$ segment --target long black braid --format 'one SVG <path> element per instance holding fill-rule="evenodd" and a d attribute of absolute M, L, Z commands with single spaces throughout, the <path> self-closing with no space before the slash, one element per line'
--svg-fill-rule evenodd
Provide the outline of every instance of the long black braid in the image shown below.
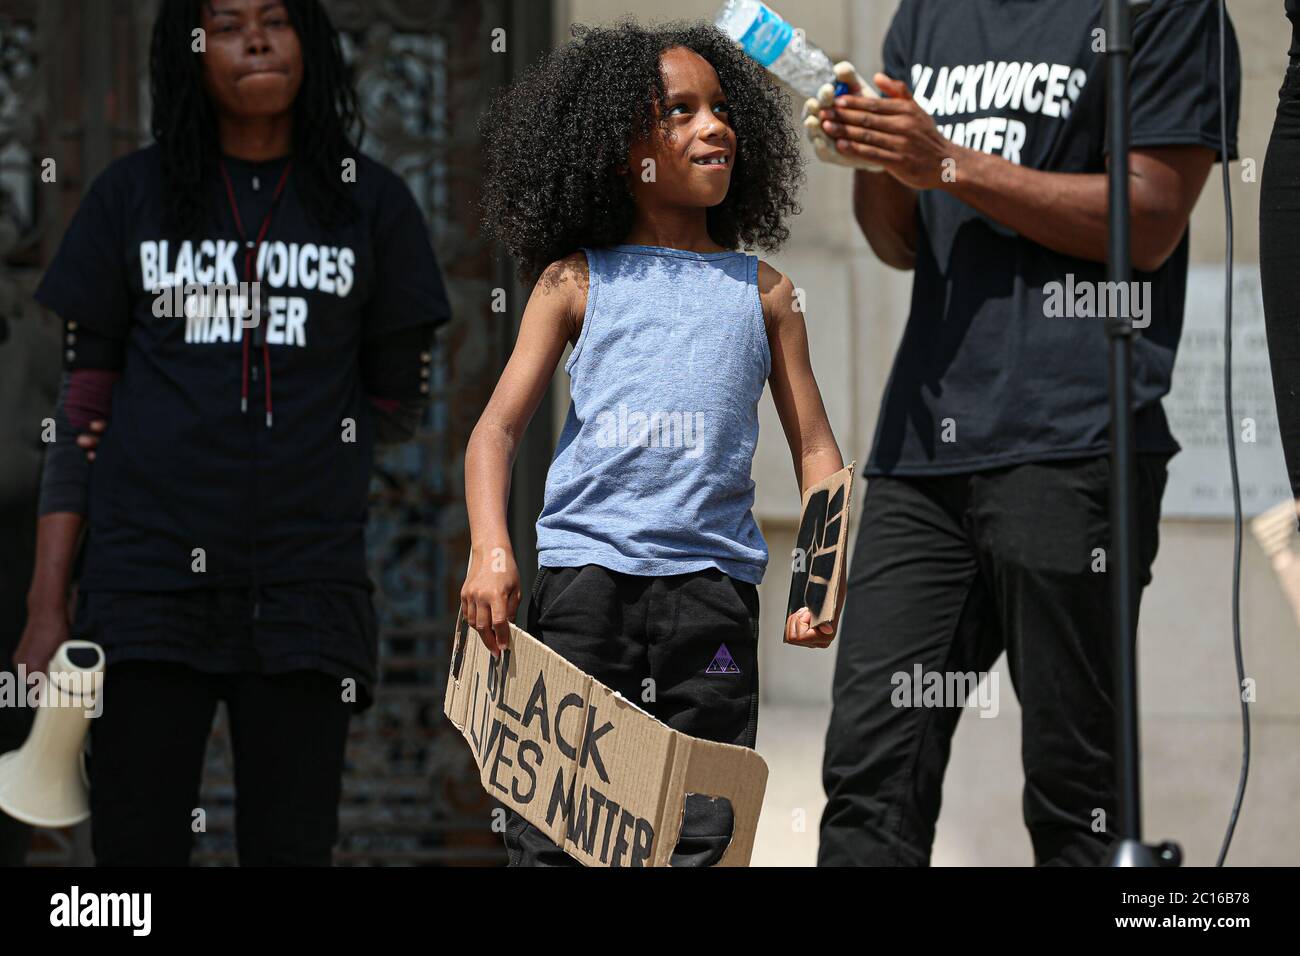
<path fill-rule="evenodd" d="M 210 184 L 217 175 L 219 147 L 215 109 L 203 88 L 200 55 L 192 51 L 193 31 L 199 26 L 201 5 L 210 0 L 161 0 L 151 42 L 152 134 L 161 148 L 167 228 L 178 236 L 192 236 L 200 230 L 209 212 Z M 342 159 L 354 158 L 365 129 L 350 75 L 344 63 L 338 34 L 319 0 L 283 0 L 303 51 L 303 81 L 294 103 L 293 142 L 294 174 L 308 210 L 318 224 L 327 229 L 352 219 L 358 212 L 342 176 Z"/>

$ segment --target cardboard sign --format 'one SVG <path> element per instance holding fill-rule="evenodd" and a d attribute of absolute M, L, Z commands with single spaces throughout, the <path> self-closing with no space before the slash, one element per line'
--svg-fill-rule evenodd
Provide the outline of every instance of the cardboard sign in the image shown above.
<path fill-rule="evenodd" d="M 845 572 L 854 462 L 804 491 L 800 524 L 797 537 L 787 617 L 806 607 L 813 613 L 811 623 L 813 627 L 834 619 Z"/>
<path fill-rule="evenodd" d="M 686 793 L 727 798 L 734 814 L 733 836 L 718 866 L 747 866 L 750 859 L 768 771 L 764 760 L 749 748 L 700 740 L 672 729 L 600 683 L 525 632 L 511 625 L 510 645 L 498 658 L 489 653 L 474 628 L 463 627 L 459 617 L 443 711 L 470 744 L 486 792 L 522 815 L 574 858 L 589 866 L 667 866 L 679 837 Z"/>

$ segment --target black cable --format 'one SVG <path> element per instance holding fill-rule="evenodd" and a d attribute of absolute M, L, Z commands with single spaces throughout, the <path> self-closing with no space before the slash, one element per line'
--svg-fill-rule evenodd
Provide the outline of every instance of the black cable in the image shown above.
<path fill-rule="evenodd" d="M 1243 738 L 1241 771 L 1230 818 L 1216 864 L 1223 867 L 1233 837 L 1243 801 L 1248 777 L 1251 745 L 1249 708 L 1244 693 L 1245 676 L 1240 625 L 1240 601 L 1242 534 L 1242 507 L 1236 451 L 1236 431 L 1232 403 L 1232 304 L 1233 282 L 1233 221 L 1230 188 L 1230 167 L 1227 142 L 1226 40 L 1226 0 L 1220 0 L 1219 7 L 1220 156 L 1225 213 L 1225 322 L 1224 363 L 1225 411 L 1234 508 L 1234 546 L 1232 592 L 1232 632 L 1237 675 L 1237 694 L 1240 701 Z"/>

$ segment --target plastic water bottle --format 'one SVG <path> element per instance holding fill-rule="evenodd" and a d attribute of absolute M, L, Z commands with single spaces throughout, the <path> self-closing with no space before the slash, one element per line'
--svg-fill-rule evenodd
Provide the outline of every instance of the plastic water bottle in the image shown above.
<path fill-rule="evenodd" d="M 831 60 L 821 49 L 807 41 L 803 33 L 784 20 L 770 7 L 759 0 L 727 0 L 715 15 L 715 25 L 740 45 L 747 54 L 804 97 L 816 97 L 819 89 L 826 83 L 834 83 L 836 96 L 847 92 L 848 87 L 835 81 Z"/>

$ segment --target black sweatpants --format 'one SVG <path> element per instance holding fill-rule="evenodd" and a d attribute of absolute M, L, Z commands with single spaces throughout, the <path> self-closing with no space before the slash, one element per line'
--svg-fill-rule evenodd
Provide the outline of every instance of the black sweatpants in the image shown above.
<path fill-rule="evenodd" d="M 758 696 L 757 648 L 759 612 L 757 587 L 712 569 L 665 577 L 646 577 L 615 572 L 594 564 L 571 568 L 540 569 L 530 598 L 526 631 L 578 667 L 678 731 L 708 740 L 754 748 L 757 728 Z M 730 841 L 733 818 L 728 802 L 693 794 L 687 796 L 681 835 L 671 860 L 674 866 L 708 866 L 720 859 Z M 580 865 L 522 816 L 510 813 L 504 837 L 511 866 L 573 866 Z"/>
<path fill-rule="evenodd" d="M 1260 267 L 1267 340 L 1283 450 L 1294 497 L 1300 500 L 1300 63 L 1289 67 L 1279 95 L 1279 102 L 1263 168 L 1260 202 Z"/>
<path fill-rule="evenodd" d="M 190 857 L 205 753 L 219 700 L 226 703 L 234 759 L 237 849 L 241 866 L 285 865 L 328 866 L 337 837 L 343 758 L 352 705 L 344 702 L 338 678 L 307 670 L 267 676 L 255 674 L 213 675 L 174 663 L 132 661 L 110 665 L 105 675 L 102 714 L 92 722 L 89 771 L 93 852 L 98 866 L 186 866 Z"/>
<path fill-rule="evenodd" d="M 1103 859 L 1116 813 L 1110 580 L 1099 562 L 1100 549 L 1109 549 L 1107 457 L 1029 464 L 967 475 L 926 478 L 873 477 L 867 488 L 841 629 L 823 768 L 827 802 L 821 823 L 819 865 L 928 865 L 940 805 L 943 777 L 963 701 L 942 701 L 947 706 L 916 706 L 917 698 L 896 692 L 921 674 L 944 674 L 944 686 L 960 686 L 950 675 L 986 673 L 1003 650 L 1022 711 L 1023 811 L 1037 864 L 1091 865 Z M 1138 455 L 1138 569 L 1143 586 L 1149 582 L 1168 458 Z"/>

